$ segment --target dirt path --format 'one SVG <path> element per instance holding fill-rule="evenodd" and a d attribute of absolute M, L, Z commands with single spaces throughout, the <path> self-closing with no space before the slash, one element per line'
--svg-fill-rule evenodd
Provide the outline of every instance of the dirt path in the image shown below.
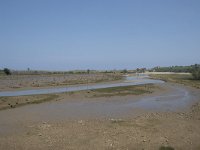
<path fill-rule="evenodd" d="M 78 97 L 71 99 L 68 97 L 62 97 L 65 99 L 58 101 L 54 101 L 37 105 L 30 105 L 13 109 L 0 111 L 0 116 L 1 120 L 0 125 L 0 149 L 85 149 L 159 149 L 160 146 L 170 146 L 176 149 L 200 149 L 200 105 L 198 104 L 200 95 L 199 90 L 174 84 L 165 84 L 158 91 L 149 95 L 137 96 L 130 96 L 102 98 L 88 98 Z M 147 100 L 153 103 L 144 106 L 144 101 L 148 103 Z"/>

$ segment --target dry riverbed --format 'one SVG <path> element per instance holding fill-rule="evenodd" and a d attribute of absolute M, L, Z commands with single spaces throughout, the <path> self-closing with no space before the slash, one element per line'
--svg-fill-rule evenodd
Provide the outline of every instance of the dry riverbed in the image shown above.
<path fill-rule="evenodd" d="M 157 88 L 159 87 L 152 84 L 149 84 L 147 85 L 130 86 L 120 87 L 107 88 L 101 89 L 91 90 L 81 91 L 71 92 L 56 94 L 52 94 L 36 95 L 24 96 L 4 97 L 0 97 L 0 110 L 4 109 L 20 107 L 21 106 L 29 104 L 38 104 L 43 102 L 63 100 L 63 99 L 67 100 L 68 99 L 86 98 L 103 97 L 120 96 L 133 95 L 140 95 L 148 93 L 152 93 L 155 89 L 159 89 Z"/>
<path fill-rule="evenodd" d="M 110 82 L 120 80 L 122 80 L 123 76 L 121 74 L 107 73 L 93 73 L 89 74 L 53 74 L 47 75 L 49 74 L 33 75 L 9 75 L 11 76 L 0 75 L 0 91 L 18 90 L 35 89 L 41 88 L 58 87 L 73 85 L 87 84 L 91 83 Z"/>
<path fill-rule="evenodd" d="M 0 125 L 0 149 L 17 150 L 23 150 L 27 149 L 32 150 L 48 150 L 83 149 L 81 150 L 95 149 L 100 150 L 105 149 L 134 150 L 142 149 L 151 150 L 190 150 L 199 150 L 200 148 L 200 93 L 199 89 L 188 87 L 181 85 L 167 83 L 163 85 L 146 85 L 112 88 L 65 93 L 60 94 L 38 95 L 33 96 L 5 97 L 0 99 L 1 103 L 0 105 L 2 109 L 11 108 L 10 104 L 16 107 L 30 103 L 39 103 L 44 101 L 48 101 L 47 103 L 37 104 L 32 104 L 21 107 L 4 110 L 0 110 L 0 116 L 1 120 Z M 182 94 L 190 95 L 193 100 L 186 108 L 173 111 L 151 110 L 135 109 L 131 110 L 125 117 L 119 115 L 111 117 L 98 117 L 99 113 L 97 109 L 90 112 L 97 112 L 97 114 L 88 114 L 90 115 L 82 118 L 81 114 L 84 115 L 85 111 L 78 110 L 72 110 L 73 114 L 63 113 L 68 112 L 71 106 L 76 106 L 80 103 L 79 108 L 89 108 L 84 105 L 84 103 L 92 104 L 89 102 L 103 102 L 104 104 L 99 106 L 107 111 L 109 103 L 106 102 L 114 103 L 120 106 L 130 100 L 134 102 L 146 98 L 148 101 L 148 97 L 155 97 L 161 100 L 163 95 L 173 96 L 173 91 L 178 91 Z M 79 114 L 79 116 L 70 119 L 70 115 L 75 115 Z M 90 109 L 95 108 L 98 103 L 94 103 L 95 105 L 91 105 Z M 125 109 L 130 107 L 122 105 Z M 121 111 L 119 107 L 119 110 L 114 110 L 113 112 Z M 58 111 L 55 107 L 59 109 Z"/>
<path fill-rule="evenodd" d="M 105 149 L 136 150 L 141 149 L 154 150 L 158 150 L 162 147 L 180 150 L 200 150 L 200 105 L 198 103 L 192 107 L 190 111 L 182 113 L 172 113 L 168 112 L 164 113 L 146 113 L 133 118 L 122 119 L 120 118 L 96 119 L 87 119 L 51 122 L 42 122 L 21 124 L 21 129 L 16 124 L 16 130 L 9 133 L 0 135 L 0 149 L 13 150 L 13 149 L 22 150 L 28 149 L 31 150 L 49 150 L 79 149 L 84 150 L 89 149 L 93 150 L 94 149 L 100 150 Z"/>

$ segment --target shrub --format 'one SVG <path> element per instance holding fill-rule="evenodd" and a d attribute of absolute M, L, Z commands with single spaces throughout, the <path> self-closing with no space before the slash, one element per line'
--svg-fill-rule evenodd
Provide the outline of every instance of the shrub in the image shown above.
<path fill-rule="evenodd" d="M 125 69 L 120 72 L 125 74 L 128 73 L 127 69 Z"/>
<path fill-rule="evenodd" d="M 193 68 L 192 75 L 194 78 L 195 79 L 200 80 L 200 65 L 195 64 Z"/>
<path fill-rule="evenodd" d="M 5 69 L 3 70 L 6 75 L 11 75 L 11 71 L 7 68 L 3 68 Z"/>

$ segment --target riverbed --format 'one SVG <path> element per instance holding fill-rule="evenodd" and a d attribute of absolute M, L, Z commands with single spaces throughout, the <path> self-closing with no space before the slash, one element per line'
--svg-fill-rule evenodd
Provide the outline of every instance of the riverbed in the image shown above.
<path fill-rule="evenodd" d="M 10 109 L 0 111 L 0 149 L 46 149 L 44 150 L 53 149 L 118 149 L 157 149 L 162 145 L 169 145 L 178 149 L 198 149 L 199 147 L 200 132 L 199 127 L 200 121 L 199 114 L 199 105 L 196 105 L 195 109 L 190 110 L 194 104 L 199 100 L 200 94 L 200 90 L 175 84 L 161 82 L 153 83 L 160 88 L 160 89 L 151 93 L 137 96 L 133 95 L 121 96 L 85 98 L 81 97 L 64 97 L 57 101 L 52 101 L 39 104 L 32 104 Z M 132 79 L 124 81 L 124 83 L 142 83 L 151 80 L 145 77 L 139 78 L 132 77 Z"/>
<path fill-rule="evenodd" d="M 148 76 L 143 76 L 139 77 L 133 76 L 126 76 L 123 81 L 118 82 L 114 83 L 106 83 L 90 84 L 74 86 L 58 87 L 43 89 L 29 90 L 5 91 L 0 92 L 0 97 L 13 96 L 31 95 L 48 94 L 56 93 L 71 92 L 86 90 L 91 90 L 96 89 L 113 87 L 124 86 L 135 85 L 152 84 L 164 83 L 164 81 L 159 80 L 149 79 Z"/>

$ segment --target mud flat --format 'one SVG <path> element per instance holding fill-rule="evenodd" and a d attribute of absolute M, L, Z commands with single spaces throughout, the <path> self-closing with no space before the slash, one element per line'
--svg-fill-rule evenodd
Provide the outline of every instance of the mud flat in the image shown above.
<path fill-rule="evenodd" d="M 28 75 L 12 75 L 10 76 L 0 75 L 0 91 L 17 90 L 37 89 L 45 88 L 58 87 L 73 85 L 78 85 L 91 83 L 110 82 L 120 80 L 124 77 L 120 74 L 108 73 L 92 73 L 90 74 L 50 74 Z"/>
<path fill-rule="evenodd" d="M 153 84 L 161 84 L 165 82 L 158 80 L 149 79 L 145 77 L 140 77 L 140 78 L 133 76 L 127 76 L 123 79 L 125 80 L 117 81 L 116 81 L 112 83 L 109 82 L 105 83 L 87 84 L 83 85 L 78 85 L 63 87 L 58 87 L 43 89 L 28 90 L 6 91 L 1 91 L 0 94 L 0 109 L 13 108 L 21 106 L 27 104 L 39 103 L 59 99 L 58 97 L 62 96 L 64 92 L 65 93 L 69 93 L 71 96 L 71 93 L 83 91 L 82 94 L 86 92 L 88 96 L 89 95 L 88 93 L 92 92 L 94 96 L 109 96 L 130 95 L 128 94 L 136 95 L 140 95 L 140 94 L 152 92 L 150 89 L 154 87 Z"/>
<path fill-rule="evenodd" d="M 198 89 L 171 84 L 159 85 L 159 88 L 154 87 L 154 92 L 141 95 L 136 95 L 130 94 L 123 96 L 106 96 L 99 92 L 99 96 L 95 96 L 91 93 L 87 93 L 63 94 L 61 100 L 38 104 L 34 104 L 12 109 L 2 110 L 0 114 L 1 121 L 0 126 L 0 149 L 153 149 L 158 149 L 162 146 L 169 147 L 176 149 L 194 149 L 198 150 L 200 147 L 200 110 L 199 99 L 200 93 Z M 148 104 L 143 102 L 149 100 Z M 159 102 L 156 105 L 155 101 Z"/>

